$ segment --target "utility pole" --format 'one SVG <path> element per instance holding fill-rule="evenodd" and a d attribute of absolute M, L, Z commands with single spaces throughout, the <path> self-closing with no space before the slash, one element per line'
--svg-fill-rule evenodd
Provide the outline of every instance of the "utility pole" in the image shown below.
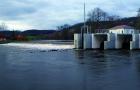
<path fill-rule="evenodd" d="M 81 29 L 81 33 L 86 33 L 84 32 L 89 33 L 88 28 L 88 26 L 86 24 L 86 5 L 84 1 L 84 13 L 83 11 L 84 17 L 83 15 L 84 20 L 84 24 Z"/>
<path fill-rule="evenodd" d="M 137 12 L 138 12 L 137 17 L 140 17 L 140 7 Z"/>
<path fill-rule="evenodd" d="M 86 12 L 85 1 L 84 4 L 84 32 L 86 29 Z"/>

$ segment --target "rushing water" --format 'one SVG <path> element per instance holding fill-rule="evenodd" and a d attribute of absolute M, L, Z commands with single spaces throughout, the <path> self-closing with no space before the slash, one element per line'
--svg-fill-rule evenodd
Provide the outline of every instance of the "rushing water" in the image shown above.
<path fill-rule="evenodd" d="M 88 51 L 78 51 L 66 49 L 60 50 L 53 50 L 55 51 L 47 50 L 42 48 L 40 49 L 32 47 L 28 48 L 19 47 L 15 47 L 10 45 L 9 46 L 5 45 L 1 45 L 0 48 L 0 90 L 140 90 L 140 51 L 128 51 L 124 50 L 116 51 L 111 50 L 109 51 L 98 51 L 94 50 Z"/>

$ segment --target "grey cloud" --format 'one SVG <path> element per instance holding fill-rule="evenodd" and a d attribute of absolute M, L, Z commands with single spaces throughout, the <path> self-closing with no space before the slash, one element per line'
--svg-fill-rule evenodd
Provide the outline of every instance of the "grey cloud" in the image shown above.
<path fill-rule="evenodd" d="M 13 21 L 17 21 L 24 24 L 24 23 L 39 29 L 50 29 L 54 28 L 59 25 L 67 23 L 68 24 L 72 24 L 83 21 L 83 4 L 84 2 L 80 0 L 4 0 L 0 4 L 0 20 Z M 88 12 L 96 7 L 99 7 L 105 11 L 106 11 L 111 14 L 115 14 L 119 15 L 123 17 L 130 16 L 135 16 L 136 14 L 137 9 L 138 9 L 140 4 L 139 0 L 98 0 L 86 0 L 86 8 L 87 12 Z"/>
<path fill-rule="evenodd" d="M 30 0 L 30 2 L 27 0 L 17 0 L 11 1 L 13 0 L 9 1 L 4 1 L 1 3 L 0 4 L 0 15 L 1 19 L 9 19 L 13 20 L 18 19 L 22 19 L 23 18 L 24 20 L 24 15 L 36 13 L 40 8 L 43 8 L 44 4 L 40 3 L 31 3 L 35 1 Z"/>

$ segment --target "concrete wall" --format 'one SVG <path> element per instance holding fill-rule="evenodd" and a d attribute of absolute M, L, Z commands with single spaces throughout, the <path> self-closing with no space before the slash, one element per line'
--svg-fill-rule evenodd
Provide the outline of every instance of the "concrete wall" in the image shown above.
<path fill-rule="evenodd" d="M 116 50 L 117 49 L 121 49 L 122 47 L 122 38 L 120 38 L 116 33 L 115 38 L 116 38 L 115 45 Z"/>
<path fill-rule="evenodd" d="M 140 33 L 139 36 L 139 43 L 138 41 L 139 45 L 139 50 L 140 48 Z"/>
<path fill-rule="evenodd" d="M 108 39 L 107 37 L 107 39 L 109 40 L 105 41 L 105 49 L 115 49 L 115 47 L 116 35 L 112 33 L 111 34 L 107 34 Z"/>
<path fill-rule="evenodd" d="M 92 49 L 92 34 L 84 34 L 84 49 Z"/>
<path fill-rule="evenodd" d="M 139 49 L 140 48 L 139 44 L 140 46 L 139 42 L 140 38 L 139 37 L 140 35 L 138 34 L 133 34 L 132 38 L 134 39 L 131 41 L 131 49 L 130 47 L 131 51 L 133 49 Z"/>
<path fill-rule="evenodd" d="M 127 48 L 131 50 L 134 49 L 140 49 L 140 34 L 115 34 L 111 33 L 105 34 L 99 34 L 95 33 L 97 34 L 84 34 L 82 39 L 82 35 L 80 34 L 74 34 L 74 45 L 76 49 L 100 49 L 101 47 L 101 42 L 105 50 L 106 49 L 122 49 L 123 44 L 125 41 L 124 47 L 127 42 L 127 45 L 125 46 L 129 46 Z"/>
<path fill-rule="evenodd" d="M 120 34 L 122 34 L 124 30 L 125 29 L 114 29 L 116 30 L 113 29 L 108 31 L 110 32 L 108 33 Z"/>
<path fill-rule="evenodd" d="M 116 41 L 115 41 L 115 44 L 116 44 L 116 49 L 122 49 L 123 43 L 126 42 L 126 39 L 129 40 L 128 42 L 129 42 L 129 49 L 132 49 L 133 46 L 133 43 L 132 42 L 133 41 L 133 34 L 116 34 Z M 132 41 L 131 40 L 132 39 Z M 130 39 L 130 40 L 129 40 Z M 126 46 L 127 47 L 127 46 Z"/>
<path fill-rule="evenodd" d="M 102 35 L 104 34 L 92 34 L 92 48 L 95 49 L 99 49 L 101 45 L 101 43 L 106 41 L 105 38 L 107 38 L 107 34 Z"/>
<path fill-rule="evenodd" d="M 112 30 L 114 29 L 110 30 L 109 29 L 109 33 L 120 34 L 137 34 L 138 33 L 137 30 L 133 29 L 125 29 L 121 28 L 123 29 L 118 29 Z"/>
<path fill-rule="evenodd" d="M 83 45 L 82 40 L 82 35 L 80 34 L 74 34 L 74 48 L 78 49 L 82 49 L 83 48 L 82 45 Z"/>
<path fill-rule="evenodd" d="M 95 49 L 96 49 L 100 47 L 99 43 L 100 45 L 100 42 L 96 36 L 94 35 L 96 34 L 92 34 L 92 48 Z"/>
<path fill-rule="evenodd" d="M 135 30 L 133 29 L 124 29 L 124 34 L 134 34 L 135 32 Z"/>

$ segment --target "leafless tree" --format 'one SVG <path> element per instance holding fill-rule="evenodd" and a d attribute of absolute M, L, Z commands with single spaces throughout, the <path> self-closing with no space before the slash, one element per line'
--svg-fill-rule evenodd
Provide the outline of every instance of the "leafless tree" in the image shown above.
<path fill-rule="evenodd" d="M 106 21 L 107 19 L 108 14 L 101 9 L 100 8 L 96 8 L 90 12 L 89 13 L 88 15 L 89 19 L 87 20 L 97 22 L 102 21 Z"/>
<path fill-rule="evenodd" d="M 110 15 L 106 12 L 99 8 L 97 8 L 93 9 L 90 13 L 89 11 L 88 18 L 89 16 L 88 21 L 100 22 L 101 21 L 113 21 L 121 19 L 120 18 L 120 16 L 114 15 Z M 139 13 L 140 15 L 140 11 L 139 9 Z"/>

